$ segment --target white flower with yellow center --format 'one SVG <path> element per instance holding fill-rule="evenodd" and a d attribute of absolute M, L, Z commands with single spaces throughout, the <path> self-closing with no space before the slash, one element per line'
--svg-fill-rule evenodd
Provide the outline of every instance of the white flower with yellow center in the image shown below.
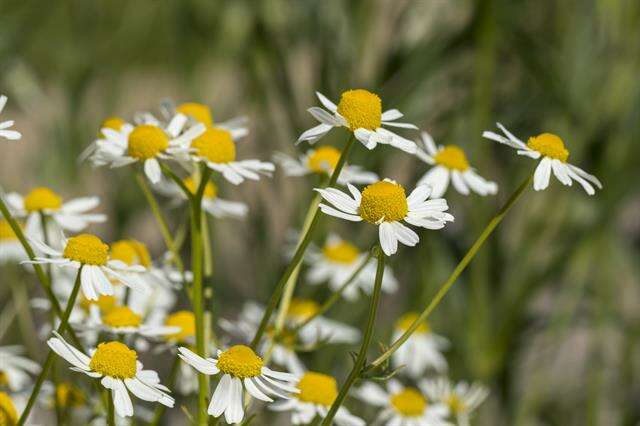
<path fill-rule="evenodd" d="M 76 270 L 81 268 L 81 285 L 85 297 L 90 300 L 97 300 L 99 295 L 114 295 L 114 288 L 110 279 L 121 282 L 137 291 L 149 291 L 146 284 L 139 275 L 147 270 L 142 265 L 134 265 L 130 266 L 119 260 L 111 259 L 109 255 L 109 246 L 98 237 L 90 234 L 81 234 L 62 241 L 63 250 L 59 251 L 42 242 L 32 238 L 28 239 L 36 250 L 50 257 L 37 257 L 32 261 L 26 261 L 22 263 L 51 264 L 57 267 L 69 267 Z"/>
<path fill-rule="evenodd" d="M 316 174 L 330 176 L 338 163 L 341 153 L 338 149 L 328 145 L 313 149 L 308 151 L 298 159 L 283 153 L 276 153 L 273 160 L 280 165 L 287 176 L 304 176 L 310 174 Z M 337 182 L 342 185 L 349 183 L 360 184 L 367 184 L 375 182 L 379 180 L 377 174 L 363 170 L 360 166 L 348 165 L 345 164 L 338 178 Z"/>
<path fill-rule="evenodd" d="M 407 373 L 410 377 L 415 378 L 421 377 L 427 369 L 430 368 L 441 374 L 447 370 L 447 362 L 442 352 L 450 345 L 447 339 L 432 332 L 427 322 L 421 322 L 415 332 L 409 338 L 392 356 L 392 363 L 394 367 L 404 367 L 401 371 Z M 392 337 L 392 341 L 398 339 L 413 323 L 420 315 L 416 312 L 410 312 L 405 314 L 396 322 Z"/>
<path fill-rule="evenodd" d="M 509 146 L 517 150 L 517 154 L 526 156 L 535 160 L 542 158 L 535 170 L 533 188 L 538 191 L 548 188 L 551 172 L 564 186 L 571 186 L 574 181 L 578 182 L 589 195 L 595 195 L 594 186 L 602 190 L 602 184 L 596 177 L 573 165 L 568 163 L 569 152 L 560 137 L 551 133 L 544 133 L 529 138 L 526 144 L 512 134 L 502 124 L 496 123 L 505 136 L 489 131 L 483 132 L 483 137 L 490 139 Z"/>
<path fill-rule="evenodd" d="M 130 392 L 144 401 L 156 402 L 172 408 L 175 400 L 168 394 L 169 389 L 162 385 L 158 375 L 155 371 L 143 369 L 142 363 L 138 361 L 138 354 L 123 343 L 116 341 L 105 342 L 99 343 L 89 356 L 69 344 L 58 334 L 54 332 L 56 337 L 51 338 L 46 342 L 53 351 L 73 365 L 72 370 L 83 373 L 93 378 L 101 378 L 100 383 L 111 392 L 115 410 L 119 417 L 128 417 L 133 416 L 133 405 L 129 393 Z"/>
<path fill-rule="evenodd" d="M 159 182 L 162 174 L 159 159 L 170 159 L 172 155 L 176 155 L 188 151 L 184 147 L 206 130 L 204 125 L 198 124 L 183 131 L 188 120 L 184 114 L 176 114 L 165 127 L 153 119 L 133 127 L 122 127 L 120 131 L 105 127 L 100 131 L 105 135 L 105 139 L 96 141 L 97 148 L 91 159 L 94 166 L 99 166 L 109 164 L 111 168 L 124 166 L 138 162 L 144 164 L 144 171 L 148 179 L 153 183 Z"/>
<path fill-rule="evenodd" d="M 224 178 L 236 186 L 246 179 L 259 180 L 261 175 L 271 176 L 275 168 L 274 164 L 254 159 L 248 160 L 237 160 L 236 146 L 233 134 L 229 130 L 218 127 L 208 127 L 205 131 L 189 143 L 182 146 L 187 153 L 179 153 L 173 157 L 179 161 L 191 161 L 204 163 L 209 169 L 221 173 Z"/>
<path fill-rule="evenodd" d="M 0 263 L 18 261 L 27 259 L 27 255 L 13 230 L 7 221 L 3 219 L 0 219 Z"/>
<path fill-rule="evenodd" d="M 18 140 L 22 137 L 21 133 L 15 130 L 9 129 L 14 125 L 14 120 L 8 120 L 6 121 L 0 122 L 0 137 L 10 140 Z M 8 98 L 4 95 L 0 95 L 0 113 L 2 113 Z"/>
<path fill-rule="evenodd" d="M 452 426 L 446 419 L 449 413 L 447 406 L 441 403 L 428 401 L 419 389 L 411 387 L 404 387 L 398 380 L 392 379 L 387 382 L 386 390 L 372 382 L 367 382 L 355 391 L 356 397 L 369 404 L 383 408 L 376 420 L 377 424 L 389 426 Z"/>
<path fill-rule="evenodd" d="M 420 136 L 424 151 L 421 146 L 415 154 L 426 163 L 435 166 L 419 180 L 417 185 L 428 185 L 433 187 L 431 197 L 440 197 L 445 194 L 450 181 L 458 192 L 464 195 L 468 195 L 472 191 L 482 196 L 497 194 L 498 187 L 495 182 L 489 181 L 478 175 L 470 165 L 463 150 L 456 145 L 436 146 L 431 136 L 424 131 Z"/>
<path fill-rule="evenodd" d="M 134 311 L 128 306 L 115 306 L 107 311 L 93 316 L 92 321 L 86 323 L 74 324 L 75 327 L 81 330 L 101 331 L 110 333 L 116 335 L 137 335 L 145 337 L 154 337 L 174 335 L 180 331 L 179 327 L 165 326 L 151 323 L 142 313 Z"/>
<path fill-rule="evenodd" d="M 107 138 L 102 129 L 108 129 L 128 135 L 133 129 L 134 125 L 128 123 L 123 119 L 116 116 L 106 118 L 101 124 L 97 136 L 98 138 L 86 147 L 78 157 L 78 161 L 82 162 L 91 157 L 95 154 L 98 148 L 98 142 Z M 101 155 L 99 154 L 93 159 L 95 163 L 101 163 L 100 159 Z M 102 165 L 106 164 L 106 157 Z"/>
<path fill-rule="evenodd" d="M 7 426 L 13 426 L 18 424 L 19 416 L 18 411 L 12 399 L 8 394 L 4 392 L 0 392 L 0 425 Z"/>
<path fill-rule="evenodd" d="M 268 407 L 275 411 L 291 411 L 291 421 L 293 425 L 310 424 L 316 416 L 324 418 L 338 395 L 338 390 L 337 383 L 334 377 L 316 372 L 308 371 L 301 374 L 297 381 L 296 386 L 300 393 L 290 395 L 292 399 L 275 402 Z M 339 426 L 363 426 L 366 424 L 364 420 L 351 414 L 345 407 L 340 407 L 337 412 L 333 422 Z"/>
<path fill-rule="evenodd" d="M 388 144 L 409 153 L 415 153 L 417 148 L 415 143 L 396 134 L 382 127 L 383 126 L 411 129 L 418 129 L 415 125 L 407 123 L 400 123 L 394 121 L 404 116 L 398 109 L 393 109 L 382 112 L 382 102 L 378 95 L 362 89 L 344 91 L 337 106 L 321 93 L 316 92 L 317 97 L 325 108 L 315 107 L 307 109 L 321 124 L 306 131 L 298 138 L 298 142 L 307 141 L 312 144 L 321 138 L 334 127 L 345 127 L 353 133 L 355 137 L 369 149 L 373 149 L 379 144 Z"/>
<path fill-rule="evenodd" d="M 180 113 L 185 115 L 195 122 L 203 124 L 206 128 L 213 127 L 217 127 L 226 130 L 230 132 L 234 140 L 247 136 L 249 132 L 247 126 L 246 128 L 247 121 L 246 117 L 238 117 L 227 120 L 223 122 L 218 122 L 214 124 L 213 116 L 210 107 L 205 104 L 193 102 L 187 102 L 175 107 L 175 112 Z"/>
<path fill-rule="evenodd" d="M 23 390 L 31 381 L 30 374 L 38 374 L 41 369 L 39 364 L 21 355 L 24 349 L 20 346 L 4 346 L 0 348 L 0 388 L 8 387 L 13 392 L 17 392 Z"/>
<path fill-rule="evenodd" d="M 207 413 L 217 418 L 224 413 L 226 422 L 232 424 L 241 423 L 244 417 L 243 396 L 244 390 L 257 399 L 268 402 L 274 402 L 270 395 L 288 399 L 288 393 L 297 393 L 298 389 L 294 387 L 295 376 L 288 373 L 274 371 L 265 366 L 263 360 L 250 347 L 243 345 L 235 345 L 224 351 L 217 350 L 217 358 L 203 358 L 183 346 L 179 348 L 180 358 L 189 364 L 202 374 L 211 375 L 223 374 L 212 396 Z"/>
<path fill-rule="evenodd" d="M 320 307 L 318 303 L 310 299 L 293 298 L 286 313 L 285 324 L 276 340 L 272 342 L 274 338 L 275 328 L 273 324 L 269 325 L 259 349 L 264 352 L 273 344 L 272 351 L 272 358 L 275 364 L 284 366 L 287 370 L 300 375 L 305 369 L 296 352 L 307 350 L 320 342 L 327 344 L 352 344 L 358 342 L 360 338 L 360 332 L 355 328 L 337 321 L 329 319 L 318 314 Z M 263 307 L 253 302 L 247 302 L 244 306 L 236 321 L 220 319 L 220 326 L 229 333 L 238 335 L 248 341 L 252 339 L 257 330 L 264 313 Z M 313 317 L 306 325 L 294 333 L 292 329 Z"/>
<path fill-rule="evenodd" d="M 488 397 L 489 393 L 488 389 L 483 385 L 476 383 L 470 385 L 465 382 L 460 382 L 455 384 L 443 377 L 431 380 L 422 380 L 419 385 L 423 392 L 432 400 L 445 404 L 449 409 L 451 416 L 455 418 L 458 426 L 469 426 L 472 413 Z"/>
<path fill-rule="evenodd" d="M 368 255 L 350 242 L 341 238 L 335 234 L 330 234 L 321 249 L 315 247 L 309 247 L 306 261 L 311 265 L 306 274 L 306 280 L 311 284 L 319 284 L 327 282 L 332 291 L 337 291 L 358 270 Z M 344 290 L 342 294 L 347 300 L 354 301 L 359 297 L 359 288 L 367 294 L 372 293 L 377 266 L 377 260 L 372 257 L 349 285 Z M 397 280 L 389 266 L 385 266 L 382 284 L 382 290 L 388 293 L 396 292 L 398 285 Z"/>
<path fill-rule="evenodd" d="M 216 218 L 236 218 L 240 219 L 246 217 L 248 210 L 247 204 L 223 199 L 219 197 L 219 189 L 217 185 L 210 180 L 206 185 L 203 194 L 202 203 L 202 207 L 204 211 Z M 183 191 L 175 182 L 167 180 L 163 180 L 158 184 L 153 187 L 161 194 L 172 198 L 175 204 L 185 202 L 187 199 Z M 193 195 L 196 191 L 200 180 L 191 176 L 182 180 L 185 186 Z"/>
<path fill-rule="evenodd" d="M 100 202 L 99 197 L 83 197 L 64 201 L 61 196 L 49 188 L 45 187 L 36 187 L 24 196 L 14 192 L 7 194 L 4 198 L 12 214 L 16 217 L 26 219 L 25 231 L 31 235 L 42 235 L 41 215 L 46 216 L 50 224 L 71 232 L 79 232 L 94 223 L 104 223 L 108 217 L 103 214 L 93 214 L 88 212 L 96 208 Z M 52 235 L 58 231 L 52 228 Z"/>
<path fill-rule="evenodd" d="M 432 189 L 428 186 L 417 186 L 407 198 L 404 188 L 393 180 L 385 180 L 369 185 L 361 192 L 352 185 L 347 184 L 352 197 L 335 188 L 316 189 L 327 202 L 331 203 L 334 207 L 321 203 L 319 208 L 326 214 L 351 221 L 358 222 L 363 220 L 379 227 L 379 238 L 382 249 L 387 256 L 393 255 L 397 250 L 398 242 L 408 246 L 415 246 L 419 240 L 418 235 L 402 223 L 402 220 L 412 225 L 429 229 L 440 229 L 444 227 L 447 221 L 453 221 L 453 216 L 445 211 L 449 209 L 446 200 L 441 198 L 428 200 Z"/>

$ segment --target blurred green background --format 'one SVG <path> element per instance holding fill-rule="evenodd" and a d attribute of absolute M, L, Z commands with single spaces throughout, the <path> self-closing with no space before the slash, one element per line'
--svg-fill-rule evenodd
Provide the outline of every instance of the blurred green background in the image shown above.
<path fill-rule="evenodd" d="M 25 192 L 35 185 L 47 185 L 68 197 L 98 193 L 111 220 L 94 230 L 108 240 L 132 236 L 148 243 L 157 256 L 163 252 L 162 240 L 128 168 L 112 171 L 76 164 L 77 154 L 96 136 L 100 121 L 113 114 L 130 118 L 135 111 L 153 109 L 164 99 L 209 103 L 218 122 L 241 114 L 250 117 L 251 136 L 238 147 L 243 157 L 269 159 L 273 151 L 300 152 L 293 144 L 299 133 L 315 123 L 305 109 L 318 103 L 313 92 L 319 90 L 336 100 L 342 90 L 362 87 L 380 93 L 385 106 L 401 108 L 408 120 L 431 132 L 437 142 L 460 144 L 482 175 L 499 183 L 499 195 L 487 198 L 446 194 L 457 221 L 443 232 L 422 232 L 418 248 L 403 248 L 390 261 L 401 283 L 401 291 L 384 299 L 376 339 L 388 341 L 388 324 L 405 310 L 423 307 L 492 215 L 533 167 L 533 162 L 479 136 L 498 120 L 522 138 L 545 131 L 560 134 L 571 153 L 571 161 L 601 178 L 605 189 L 590 198 L 578 187 L 564 188 L 555 180 L 543 194 L 529 190 L 431 318 L 433 329 L 453 341 L 448 355 L 452 378 L 485 381 L 492 393 L 475 418 L 478 425 L 636 425 L 640 420 L 640 261 L 640 3 L 636 0 L 469 0 L 287 1 L 281 0 L 83 1 L 0 0 L 0 91 L 10 97 L 2 119 L 15 119 L 24 141 L 2 144 L 0 175 L 3 189 Z M 221 189 L 226 198 L 248 202 L 252 208 L 248 221 L 228 221 L 214 229 L 215 274 L 212 280 L 220 314 L 232 318 L 246 299 L 265 301 L 283 266 L 282 251 L 286 230 L 300 225 L 313 181 L 285 178 L 279 171 L 273 179 Z M 422 162 L 387 146 L 370 153 L 359 145 L 350 160 L 411 187 L 426 170 Z M 305 360 L 342 376 L 351 364 L 345 346 Z M 377 238 L 372 228 L 324 219 L 324 230 L 337 229 L 364 248 Z M 356 307 L 345 305 L 334 310 L 331 315 L 358 326 L 365 314 L 366 299 Z M 341 144 L 345 133 L 333 131 L 327 141 Z M 171 211 L 172 224 L 182 219 L 182 211 Z"/>

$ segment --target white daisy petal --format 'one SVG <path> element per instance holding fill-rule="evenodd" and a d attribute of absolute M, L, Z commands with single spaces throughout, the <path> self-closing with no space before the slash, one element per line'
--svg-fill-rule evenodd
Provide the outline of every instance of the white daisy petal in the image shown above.
<path fill-rule="evenodd" d="M 551 170 L 551 159 L 545 156 L 538 165 L 534 173 L 534 190 L 538 191 L 546 189 L 548 187 Z"/>
<path fill-rule="evenodd" d="M 398 241 L 395 234 L 393 226 L 388 222 L 382 222 L 379 226 L 379 238 L 382 250 L 387 256 L 391 256 L 397 252 L 397 245 Z"/>

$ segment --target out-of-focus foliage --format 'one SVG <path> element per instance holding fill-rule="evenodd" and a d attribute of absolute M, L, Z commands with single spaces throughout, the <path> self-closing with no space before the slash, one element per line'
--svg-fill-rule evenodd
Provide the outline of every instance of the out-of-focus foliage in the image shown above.
<path fill-rule="evenodd" d="M 605 189 L 592 198 L 577 188 L 563 188 L 555 181 L 549 191 L 527 194 L 432 317 L 433 328 L 453 341 L 449 356 L 453 376 L 487 381 L 493 393 L 478 414 L 478 424 L 631 425 L 640 421 L 640 299 L 639 260 L 640 221 L 640 2 L 633 0 L 513 0 L 243 1 L 239 0 L 83 1 L 0 0 L 0 93 L 7 93 L 25 143 L 1 146 L 0 173 L 2 187 L 23 192 L 44 182 L 71 196 L 98 192 L 111 217 L 108 224 L 97 229 L 108 237 L 132 236 L 150 242 L 160 253 L 162 242 L 128 171 L 93 170 L 75 162 L 79 151 L 94 138 L 101 119 L 155 107 L 163 98 L 211 103 L 215 121 L 246 113 L 251 119 L 252 133 L 241 149 L 266 159 L 275 150 L 295 153 L 294 138 L 314 121 L 304 110 L 315 103 L 315 89 L 336 98 L 343 89 L 360 86 L 379 92 L 386 105 L 400 108 L 410 121 L 431 132 L 439 143 L 458 143 L 468 150 L 473 165 L 501 185 L 496 199 L 447 195 L 457 222 L 444 233 L 422 233 L 419 248 L 402 250 L 392 261 L 403 290 L 383 303 L 379 324 L 426 303 L 489 218 L 531 168 L 533 163 L 479 137 L 498 120 L 523 137 L 549 130 L 564 137 L 573 161 L 601 178 Z M 250 220 L 214 229 L 215 285 L 221 314 L 233 315 L 249 294 L 266 298 L 279 275 L 285 230 L 300 225 L 311 182 L 286 180 L 280 173 L 272 181 L 222 189 L 251 204 Z M 413 183 L 424 171 L 423 163 L 387 148 L 371 154 L 359 146 L 352 161 L 402 182 Z M 341 376 L 351 365 L 342 348 L 314 361 Z M 338 307 L 334 315 L 356 325 L 362 320 L 366 301 L 357 308 Z M 369 228 L 356 237 L 363 247 L 375 239 Z M 388 331 L 381 327 L 376 337 L 386 341 Z"/>

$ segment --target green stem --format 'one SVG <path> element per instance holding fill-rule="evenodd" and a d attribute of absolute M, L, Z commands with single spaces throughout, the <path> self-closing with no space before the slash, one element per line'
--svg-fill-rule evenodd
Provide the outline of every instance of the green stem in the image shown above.
<path fill-rule="evenodd" d="M 18 422 L 18 426 L 24 425 L 35 402 L 40 391 L 42 385 L 55 359 L 55 353 L 50 349 L 47 355 L 47 358 L 37 379 L 26 406 Z M 75 305 L 81 284 L 81 277 L 82 265 L 76 277 L 75 282 L 64 313 L 61 318 L 61 321 L 56 331 L 61 335 L 65 332 L 68 326 L 68 321 L 72 310 Z"/>
<path fill-rule="evenodd" d="M 180 359 L 176 353 L 174 358 L 166 385 L 168 388 L 172 389 L 179 369 Z M 162 417 L 166 409 L 166 407 L 162 404 L 157 404 L 157 406 L 153 418 L 149 426 L 156 426 L 159 424 Z"/>
<path fill-rule="evenodd" d="M 172 259 L 184 277 L 184 266 L 180 257 L 167 223 L 155 198 L 148 185 L 145 176 L 140 172 L 136 172 L 136 179 L 147 201 L 160 228 L 160 231 L 168 250 L 172 253 Z"/>
<path fill-rule="evenodd" d="M 531 173 L 515 191 L 508 200 L 493 218 L 489 222 L 480 235 L 440 288 L 432 300 L 423 310 L 420 315 L 404 333 L 381 355 L 365 368 L 365 373 L 370 371 L 378 367 L 388 359 L 415 331 L 428 317 L 431 313 L 438 305 L 461 274 L 476 255 L 485 242 L 523 193 L 527 187 L 531 185 L 533 175 Z"/>
<path fill-rule="evenodd" d="M 320 307 L 317 312 L 307 318 L 292 329 L 291 333 L 295 335 L 298 331 L 310 323 L 315 318 L 325 313 L 339 300 L 343 292 L 351 285 L 373 257 L 374 249 L 372 249 L 358 267 L 344 283 L 334 292 L 331 295 Z"/>
<path fill-rule="evenodd" d="M 108 426 L 115 426 L 115 412 L 114 408 L 113 395 L 109 395 L 108 399 L 107 412 L 107 422 Z"/>
<path fill-rule="evenodd" d="M 341 388 L 329 411 L 323 420 L 322 425 L 327 426 L 331 425 L 332 421 L 347 395 L 350 389 L 358 378 L 365 363 L 367 353 L 373 334 L 375 321 L 381 290 L 384 272 L 385 256 L 381 249 L 376 247 L 378 261 L 374 286 L 367 322 L 363 332 L 363 339 L 360 350 L 357 356 L 352 369 L 347 379 Z"/>
<path fill-rule="evenodd" d="M 295 253 L 291 261 L 276 286 L 272 294 L 255 335 L 251 343 L 251 348 L 255 350 L 263 335 L 266 329 L 270 319 L 283 293 L 286 284 L 302 260 L 305 252 L 311 240 L 320 218 L 320 211 L 317 206 L 308 229 L 297 248 Z M 339 160 L 332 174 L 327 187 L 333 187 L 336 183 L 342 169 L 347 159 L 355 138 L 352 134 L 343 149 Z"/>

